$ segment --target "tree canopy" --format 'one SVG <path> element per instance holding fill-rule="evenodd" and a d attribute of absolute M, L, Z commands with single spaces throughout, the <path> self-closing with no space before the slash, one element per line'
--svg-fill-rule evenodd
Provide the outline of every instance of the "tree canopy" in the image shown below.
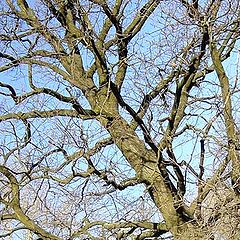
<path fill-rule="evenodd" d="M 45 240 L 80 239 L 240 239 L 239 196 L 240 192 L 239 121 L 240 13 L 239 0 L 137 0 L 2 0 L 0 8 L 0 127 L 1 131 L 0 144 L 0 239 L 29 231 L 33 237 Z"/>

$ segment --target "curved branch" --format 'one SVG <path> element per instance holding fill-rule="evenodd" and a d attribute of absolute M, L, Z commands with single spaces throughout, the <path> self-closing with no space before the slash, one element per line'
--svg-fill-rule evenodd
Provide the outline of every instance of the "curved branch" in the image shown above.
<path fill-rule="evenodd" d="M 0 82 L 0 87 L 3 87 L 8 89 L 11 93 L 9 94 L 3 94 L 7 96 L 8 96 L 8 95 L 12 97 L 12 98 L 16 103 L 17 99 L 17 95 L 15 90 L 11 85 Z"/>
<path fill-rule="evenodd" d="M 0 173 L 2 173 L 9 181 L 10 187 L 11 185 L 12 195 L 12 199 L 9 205 L 13 209 L 16 216 L 18 220 L 24 224 L 24 226 L 39 235 L 47 239 L 58 240 L 60 240 L 60 238 L 56 236 L 49 233 L 41 228 L 36 224 L 23 212 L 21 207 L 20 204 L 20 193 L 19 184 L 17 180 L 13 174 L 12 174 L 10 169 L 2 165 L 0 165 Z"/>

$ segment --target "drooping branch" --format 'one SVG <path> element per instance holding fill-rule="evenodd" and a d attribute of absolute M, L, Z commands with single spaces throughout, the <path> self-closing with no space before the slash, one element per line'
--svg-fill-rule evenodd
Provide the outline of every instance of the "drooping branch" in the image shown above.
<path fill-rule="evenodd" d="M 20 193 L 19 184 L 16 178 L 12 173 L 11 170 L 6 167 L 2 165 L 0 165 L 0 173 L 4 175 L 9 181 L 9 185 L 11 186 L 12 196 L 11 202 L 9 202 L 9 207 L 10 205 L 13 209 L 15 213 L 17 220 L 18 220 L 23 223 L 26 227 L 27 228 L 39 235 L 47 239 L 58 240 L 60 240 L 60 238 L 48 232 L 41 228 L 30 219 L 23 211 L 20 205 Z"/>
<path fill-rule="evenodd" d="M 0 91 L 0 95 L 1 94 L 8 96 L 8 95 L 12 97 L 14 101 L 17 101 L 17 95 L 15 90 L 11 85 L 0 82 L 0 87 L 7 88 L 11 93 L 10 94 L 2 93 Z"/>

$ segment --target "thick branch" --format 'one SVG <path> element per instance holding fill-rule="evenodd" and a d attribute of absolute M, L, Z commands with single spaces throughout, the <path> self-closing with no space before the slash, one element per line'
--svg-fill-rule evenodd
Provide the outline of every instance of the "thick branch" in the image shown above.
<path fill-rule="evenodd" d="M 235 124 L 232 112 L 231 92 L 229 80 L 222 64 L 220 55 L 215 43 L 212 42 L 210 46 L 210 50 L 213 63 L 216 72 L 218 76 L 218 77 L 221 87 L 223 102 L 224 117 L 226 130 L 227 133 L 229 149 L 228 150 L 229 158 L 231 159 L 232 163 L 232 180 L 234 184 L 237 181 L 240 176 L 240 159 L 239 155 L 236 150 L 237 142 Z"/>
<path fill-rule="evenodd" d="M 85 113 L 86 111 L 87 115 L 79 115 L 79 113 L 78 112 L 74 110 L 60 109 L 54 109 L 56 110 L 42 111 L 38 111 L 36 110 L 24 113 L 25 112 L 11 113 L 10 113 L 0 116 L 0 122 L 7 120 L 14 119 L 24 120 L 32 118 L 42 118 L 61 117 L 59 116 L 66 117 L 74 117 L 78 118 L 79 117 L 83 119 L 92 119 L 96 117 L 96 115 L 93 111 L 89 110 L 85 110 Z"/>
<path fill-rule="evenodd" d="M 79 237 L 83 234 L 86 234 L 87 231 L 92 228 L 96 226 L 100 225 L 104 228 L 108 230 L 119 229 L 124 229 L 133 228 L 138 229 L 136 228 L 146 229 L 150 229 L 161 234 L 168 232 L 169 230 L 166 224 L 164 223 L 154 223 L 146 221 L 142 222 L 122 222 L 110 223 L 102 221 L 98 221 L 94 222 L 86 222 L 83 228 L 72 235 L 72 237 Z"/>
<path fill-rule="evenodd" d="M 138 14 L 134 19 L 129 25 L 123 33 L 123 34 L 125 37 L 125 41 L 129 41 L 139 32 L 146 21 L 153 12 L 157 7 L 161 1 L 162 0 L 150 0 L 141 8 Z"/>

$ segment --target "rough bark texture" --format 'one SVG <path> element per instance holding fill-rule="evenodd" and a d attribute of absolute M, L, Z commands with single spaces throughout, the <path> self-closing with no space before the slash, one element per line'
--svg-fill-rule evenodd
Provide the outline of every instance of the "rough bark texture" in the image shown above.
<path fill-rule="evenodd" d="M 1 24 L 0 43 L 0 100 L 2 104 L 0 120 L 0 128 L 3 133 L 0 139 L 0 189 L 1 217 L 3 233 L 0 232 L 1 239 L 26 229 L 42 239 L 162 239 L 161 236 L 172 236 L 174 240 L 240 239 L 240 199 L 239 114 L 239 61 L 232 73 L 226 70 L 224 60 L 235 60 L 240 30 L 239 1 L 176 1 L 149 0 L 145 1 L 105 1 L 91 0 L 87 1 L 69 0 L 65 1 L 51 0 L 30 1 L 24 0 L 4 0 L 0 15 Z M 129 198 L 129 188 L 134 200 Z"/>

